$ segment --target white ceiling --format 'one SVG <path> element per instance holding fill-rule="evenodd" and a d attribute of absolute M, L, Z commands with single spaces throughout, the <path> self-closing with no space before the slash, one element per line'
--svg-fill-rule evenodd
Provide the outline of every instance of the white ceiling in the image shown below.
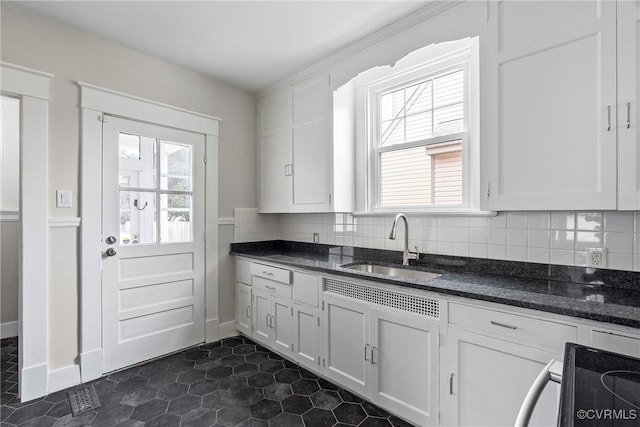
<path fill-rule="evenodd" d="M 151 55 L 225 81 L 252 92 L 258 91 L 324 58 L 357 40 L 424 6 L 427 1 L 393 1 L 40 1 L 18 2 L 20 6 L 46 14 L 66 23 Z"/>

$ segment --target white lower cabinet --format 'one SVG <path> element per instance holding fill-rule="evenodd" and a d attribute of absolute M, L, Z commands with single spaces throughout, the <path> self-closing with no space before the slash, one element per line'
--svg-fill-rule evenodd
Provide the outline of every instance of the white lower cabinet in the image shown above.
<path fill-rule="evenodd" d="M 245 334 L 250 336 L 252 332 L 252 287 L 244 283 L 236 282 L 235 296 L 236 296 L 235 304 L 236 322 L 236 329 Z"/>
<path fill-rule="evenodd" d="M 392 312 L 387 310 L 373 309 L 371 316 L 371 398 L 375 403 L 403 416 L 421 426 L 438 425 L 439 395 L 439 354 L 438 341 L 439 327 L 438 323 L 426 319 L 422 316 Z"/>
<path fill-rule="evenodd" d="M 301 365 L 311 369 L 318 369 L 320 359 L 319 338 L 319 332 L 320 326 L 318 309 L 298 304 L 294 304 L 293 309 L 293 358 Z"/>
<path fill-rule="evenodd" d="M 368 340 L 370 327 L 370 309 L 368 304 L 358 302 L 325 294 L 323 298 L 324 303 L 323 308 L 323 371 L 326 376 L 347 387 L 365 396 L 369 394 L 370 370 L 370 356 L 371 346 Z"/>
<path fill-rule="evenodd" d="M 286 298 L 253 288 L 253 332 L 252 337 L 258 341 L 278 351 L 285 352 L 291 351 L 293 342 L 292 305 L 291 300 Z"/>
<path fill-rule="evenodd" d="M 552 359 L 561 360 L 561 355 L 551 352 L 461 330 L 449 328 L 446 358 L 448 363 L 446 375 L 446 388 L 443 392 L 442 402 L 446 412 L 447 424 L 453 426 L 510 426 L 514 425 L 520 407 L 529 389 L 544 366 Z M 549 383 L 537 404 L 529 426 L 556 426 L 557 416 L 560 388 L 556 383 Z"/>
<path fill-rule="evenodd" d="M 357 301 L 325 294 L 323 339 L 324 345 L 324 372 L 326 376 L 370 399 L 377 404 L 421 426 L 438 425 L 439 358 L 438 339 L 439 326 L 437 321 L 431 321 L 425 317 Z"/>

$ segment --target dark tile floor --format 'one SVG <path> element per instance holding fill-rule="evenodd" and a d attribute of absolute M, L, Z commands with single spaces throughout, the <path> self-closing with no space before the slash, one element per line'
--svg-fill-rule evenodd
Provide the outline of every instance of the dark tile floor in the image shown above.
<path fill-rule="evenodd" d="M 286 360 L 246 338 L 235 337 L 191 349 L 115 373 L 92 382 L 99 396 L 101 407 L 75 417 L 71 416 L 66 390 L 51 394 L 43 398 L 21 404 L 17 398 L 17 338 L 1 340 L 1 404 L 0 411 L 1 427 L 26 426 L 111 426 L 130 427 L 155 426 L 172 427 L 243 426 L 301 426 L 312 427 L 335 426 L 384 426 L 405 427 L 409 424 L 341 388 Z"/>

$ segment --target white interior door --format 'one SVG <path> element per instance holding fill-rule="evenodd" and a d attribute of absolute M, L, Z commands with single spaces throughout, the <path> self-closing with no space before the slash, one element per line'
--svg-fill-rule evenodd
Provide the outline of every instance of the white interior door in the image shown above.
<path fill-rule="evenodd" d="M 108 372 L 184 348 L 204 341 L 204 256 L 205 192 L 204 135 L 106 116 L 103 128 L 103 193 L 102 214 L 103 260 L 102 264 L 103 371 Z"/>

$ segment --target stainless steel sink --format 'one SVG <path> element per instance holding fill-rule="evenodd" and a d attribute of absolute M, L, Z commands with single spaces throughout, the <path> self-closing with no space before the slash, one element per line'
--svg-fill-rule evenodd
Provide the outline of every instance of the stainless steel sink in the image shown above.
<path fill-rule="evenodd" d="M 341 267 L 364 272 L 373 273 L 397 277 L 401 277 L 415 279 L 432 279 L 440 276 L 440 274 L 426 271 L 406 269 L 407 268 L 392 267 L 384 265 L 368 263 L 356 263 L 358 264 L 344 265 Z"/>

